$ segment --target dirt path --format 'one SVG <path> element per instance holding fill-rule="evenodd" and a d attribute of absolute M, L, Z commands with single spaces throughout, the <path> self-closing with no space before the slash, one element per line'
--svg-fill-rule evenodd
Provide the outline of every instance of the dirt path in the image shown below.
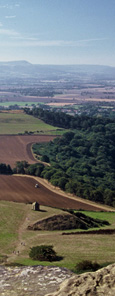
<path fill-rule="evenodd" d="M 27 228 L 29 219 L 28 214 L 28 210 L 25 215 L 24 219 L 21 224 L 18 231 L 18 241 L 15 249 L 14 249 L 13 253 L 8 256 L 7 262 L 11 262 L 10 263 L 12 262 L 18 257 L 25 247 L 25 241 L 22 239 L 23 233 Z"/>

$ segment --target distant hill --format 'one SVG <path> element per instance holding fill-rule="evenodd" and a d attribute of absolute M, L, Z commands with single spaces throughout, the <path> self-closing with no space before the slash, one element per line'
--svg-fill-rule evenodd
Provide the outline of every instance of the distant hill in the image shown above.
<path fill-rule="evenodd" d="M 44 78 L 56 78 L 56 76 L 61 77 L 71 74 L 71 75 L 80 74 L 80 76 L 89 75 L 95 75 L 107 78 L 115 78 L 115 67 L 96 65 L 48 65 L 32 64 L 27 61 L 12 61 L 10 62 L 0 62 L 0 77 L 3 77 L 8 78 L 8 77 L 12 78 L 16 77 L 17 78 L 28 77 L 26 78 L 33 77 Z"/>

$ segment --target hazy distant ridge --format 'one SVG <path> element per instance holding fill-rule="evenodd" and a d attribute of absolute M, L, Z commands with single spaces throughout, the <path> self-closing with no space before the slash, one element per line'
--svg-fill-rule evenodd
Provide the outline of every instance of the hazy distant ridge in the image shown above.
<path fill-rule="evenodd" d="M 68 73 L 76 73 L 92 75 L 106 75 L 111 76 L 115 78 L 115 67 L 106 66 L 96 65 L 46 65 L 36 64 L 32 64 L 27 61 L 13 61 L 9 62 L 0 62 L 0 76 L 4 76 L 6 77 L 10 75 L 10 78 L 15 76 L 15 75 L 19 77 L 23 75 L 27 75 L 27 77 L 35 77 L 43 74 L 44 75 L 46 76 L 50 74 L 52 76 L 57 74 L 57 75 L 61 74 L 62 75 Z"/>

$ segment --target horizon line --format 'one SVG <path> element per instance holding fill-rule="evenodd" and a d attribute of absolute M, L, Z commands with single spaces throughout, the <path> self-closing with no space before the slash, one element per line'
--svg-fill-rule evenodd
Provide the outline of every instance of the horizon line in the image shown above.
<path fill-rule="evenodd" d="M 115 68 L 115 66 L 105 64 L 101 64 L 85 63 L 81 64 L 80 62 L 80 64 L 76 63 L 71 63 L 67 64 L 57 63 L 59 64 L 51 63 L 52 64 L 48 63 L 43 63 L 39 64 L 41 63 L 36 63 L 30 62 L 27 60 L 19 59 L 21 60 L 7 60 L 1 61 L 0 59 L 0 63 L 15 63 L 19 62 L 17 63 L 23 62 L 24 64 L 24 62 L 32 65 L 36 65 L 45 66 L 45 65 L 48 66 L 97 66 L 102 67 L 100 66 L 106 67 Z"/>

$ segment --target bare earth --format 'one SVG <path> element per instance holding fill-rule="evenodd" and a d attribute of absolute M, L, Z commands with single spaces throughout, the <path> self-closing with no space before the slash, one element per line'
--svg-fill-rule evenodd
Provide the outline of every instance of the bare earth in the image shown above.
<path fill-rule="evenodd" d="M 43 186 L 42 178 L 40 183 L 40 178 L 24 176 L 9 176 L 1 175 L 0 186 L 0 200 L 2 200 L 26 203 L 37 201 L 42 205 L 47 206 L 59 208 L 72 209 L 80 209 L 96 211 L 105 210 L 109 210 L 109 207 L 98 205 L 92 202 L 83 200 L 82 199 L 68 196 L 60 190 L 54 189 L 50 186 L 48 189 L 48 184 L 46 184 L 45 181 Z M 39 185 L 39 188 L 35 188 L 36 180 Z"/>
<path fill-rule="evenodd" d="M 25 160 L 29 163 L 31 164 L 36 162 L 36 161 L 32 154 L 31 149 L 32 144 L 38 142 L 47 142 L 54 139 L 55 137 L 56 136 L 48 135 L 15 135 L 17 136 L 9 135 L 0 135 L 0 163 L 3 163 L 10 164 L 12 168 L 13 167 L 15 166 L 16 161 L 20 161 Z"/>

